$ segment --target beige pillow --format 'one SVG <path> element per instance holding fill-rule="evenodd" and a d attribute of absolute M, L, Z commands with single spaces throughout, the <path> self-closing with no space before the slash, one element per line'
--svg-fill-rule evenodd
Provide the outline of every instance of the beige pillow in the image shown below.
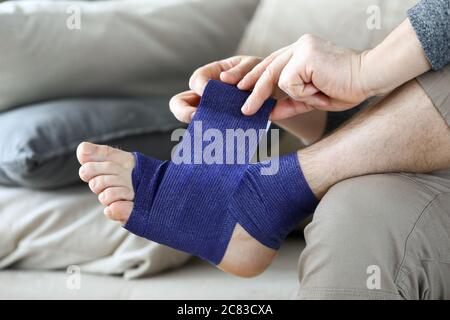
<path fill-rule="evenodd" d="M 242 40 L 238 50 L 239 54 L 247 54 L 261 56 L 266 56 L 275 50 L 294 42 L 301 36 L 309 33 L 331 41 L 339 45 L 361 51 L 373 47 L 378 43 L 405 18 L 407 9 L 413 6 L 419 0 L 348 0 L 344 1 L 328 0 L 262 0 L 258 9 Z M 381 28 L 370 30 L 367 26 L 367 22 L 379 8 Z"/>
<path fill-rule="evenodd" d="M 60 191 L 37 191 L 18 188 L 0 187 L 0 269 L 9 268 L 32 270 L 66 269 L 70 265 L 77 265 L 83 272 L 122 275 L 126 278 L 134 278 L 152 274 L 181 265 L 188 260 L 189 255 L 130 234 L 117 223 L 107 220 L 103 215 L 103 208 L 85 185 L 61 189 Z"/>
<path fill-rule="evenodd" d="M 75 1 L 8 1 L 0 4 L 0 111 L 10 108 L 39 101 L 65 97 L 112 95 L 171 95 L 187 88 L 189 76 L 198 67 L 211 61 L 229 56 L 235 52 L 243 33 L 257 6 L 258 0 L 130 0 L 126 1 L 101 1 L 97 2 Z"/>

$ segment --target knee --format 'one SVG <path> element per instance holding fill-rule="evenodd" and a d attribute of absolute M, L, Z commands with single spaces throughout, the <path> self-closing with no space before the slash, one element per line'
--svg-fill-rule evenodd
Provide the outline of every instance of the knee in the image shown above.
<path fill-rule="evenodd" d="M 361 296 L 374 293 L 367 289 L 366 283 L 368 275 L 374 265 L 381 271 L 381 283 L 383 290 L 395 294 L 396 288 L 394 281 L 395 271 L 401 257 L 402 247 L 394 245 L 402 241 L 393 241 L 403 235 L 402 224 L 398 222 L 412 214 L 407 210 L 398 210 L 398 205 L 408 201 L 404 194 L 396 191 L 405 189 L 407 194 L 416 195 L 410 188 L 415 188 L 415 184 L 411 184 L 409 180 L 396 175 L 382 174 L 365 176 L 349 179 L 337 184 L 328 191 L 317 208 L 312 221 L 305 229 L 306 246 L 300 258 L 299 267 L 300 286 L 305 293 L 308 289 L 327 288 L 350 294 L 357 294 L 354 289 L 359 287 Z"/>
<path fill-rule="evenodd" d="M 305 229 L 306 248 L 302 254 L 301 262 L 305 269 L 305 274 L 320 271 L 315 267 L 333 273 L 330 278 L 338 278 L 340 274 L 347 271 L 354 272 L 356 268 L 360 273 L 366 271 L 364 267 L 373 263 L 375 252 L 379 252 L 384 245 L 383 241 L 387 238 L 381 234 L 386 231 L 382 227 L 385 214 L 377 204 L 383 201 L 383 192 L 380 193 L 379 178 L 375 176 L 366 176 L 349 179 L 339 183 L 332 187 L 322 199 L 314 214 L 312 222 Z M 312 270 L 311 265 L 316 265 Z"/>
<path fill-rule="evenodd" d="M 371 235 L 378 237 L 376 226 L 382 224 L 385 218 L 385 213 L 379 205 L 384 196 L 382 191 L 380 191 L 379 177 L 375 175 L 354 178 L 346 180 L 337 184 L 330 189 L 321 201 L 314 214 L 313 220 L 311 224 L 307 226 L 305 236 L 310 237 L 316 237 L 320 238 L 325 237 L 327 241 L 332 239 L 331 243 L 336 246 L 343 244 L 348 248 L 355 245 L 360 246 L 362 241 L 369 240 Z"/>
<path fill-rule="evenodd" d="M 415 214 L 430 200 L 423 188 L 403 175 L 391 174 L 375 174 L 347 179 L 333 186 L 322 199 L 314 214 L 313 220 L 307 228 L 305 234 L 306 238 L 316 237 L 320 238 L 324 237 L 328 239 L 333 238 L 336 244 L 345 242 L 347 248 L 360 247 L 366 242 L 373 247 L 378 246 L 385 242 L 387 237 L 402 231 L 402 221 L 409 224 L 413 223 Z"/>

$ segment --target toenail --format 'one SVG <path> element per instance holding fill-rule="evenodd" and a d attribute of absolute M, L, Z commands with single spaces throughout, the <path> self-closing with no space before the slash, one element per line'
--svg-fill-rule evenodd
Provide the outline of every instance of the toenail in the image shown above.
<path fill-rule="evenodd" d="M 87 155 L 91 154 L 93 152 L 93 148 L 90 144 L 86 143 L 84 143 L 83 146 L 83 153 Z"/>

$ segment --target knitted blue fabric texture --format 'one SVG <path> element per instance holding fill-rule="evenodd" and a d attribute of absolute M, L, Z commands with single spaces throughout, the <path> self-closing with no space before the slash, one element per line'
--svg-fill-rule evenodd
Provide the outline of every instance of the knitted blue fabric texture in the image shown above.
<path fill-rule="evenodd" d="M 308 213 L 312 211 L 317 202 L 303 176 L 295 154 L 279 158 L 279 171 L 274 174 L 262 175 L 261 170 L 267 163 L 249 164 L 249 159 L 256 151 L 258 140 L 250 139 L 228 138 L 230 132 L 257 132 L 266 130 L 269 115 L 274 105 L 274 100 L 268 99 L 258 113 L 250 117 L 242 115 L 241 108 L 249 94 L 234 87 L 211 79 L 207 85 L 196 113 L 174 154 L 185 161 L 161 161 L 135 153 L 136 165 L 131 176 L 135 193 L 134 207 L 125 228 L 135 234 L 148 239 L 192 254 L 215 264 L 219 264 L 223 257 L 236 224 L 241 224 L 246 231 L 266 246 L 277 249 L 288 232 Z M 218 145 L 216 139 L 219 139 L 223 147 L 218 150 L 211 147 Z M 203 159 L 206 154 L 217 162 Z"/>
<path fill-rule="evenodd" d="M 228 211 L 249 234 L 267 247 L 278 250 L 286 236 L 305 218 L 315 210 L 318 201 L 304 178 L 298 159 L 297 153 L 291 153 L 278 159 L 277 173 L 272 169 L 262 175 L 263 168 L 270 169 L 273 165 L 268 166 L 264 163 L 260 163 L 249 165 L 244 174 L 237 189 L 236 189 L 228 207 Z"/>

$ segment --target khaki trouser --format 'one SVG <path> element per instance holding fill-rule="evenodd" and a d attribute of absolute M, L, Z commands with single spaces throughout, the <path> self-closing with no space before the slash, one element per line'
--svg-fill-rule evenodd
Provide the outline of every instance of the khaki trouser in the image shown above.
<path fill-rule="evenodd" d="M 312 221 L 305 229 L 306 248 L 300 256 L 299 267 L 300 286 L 297 297 L 301 299 L 450 299 L 450 169 L 428 174 L 377 174 L 348 179 L 333 186 L 320 202 Z M 438 72 L 430 72 L 418 78 L 418 82 L 425 91 L 448 124 L 450 124 L 450 65 Z"/>

